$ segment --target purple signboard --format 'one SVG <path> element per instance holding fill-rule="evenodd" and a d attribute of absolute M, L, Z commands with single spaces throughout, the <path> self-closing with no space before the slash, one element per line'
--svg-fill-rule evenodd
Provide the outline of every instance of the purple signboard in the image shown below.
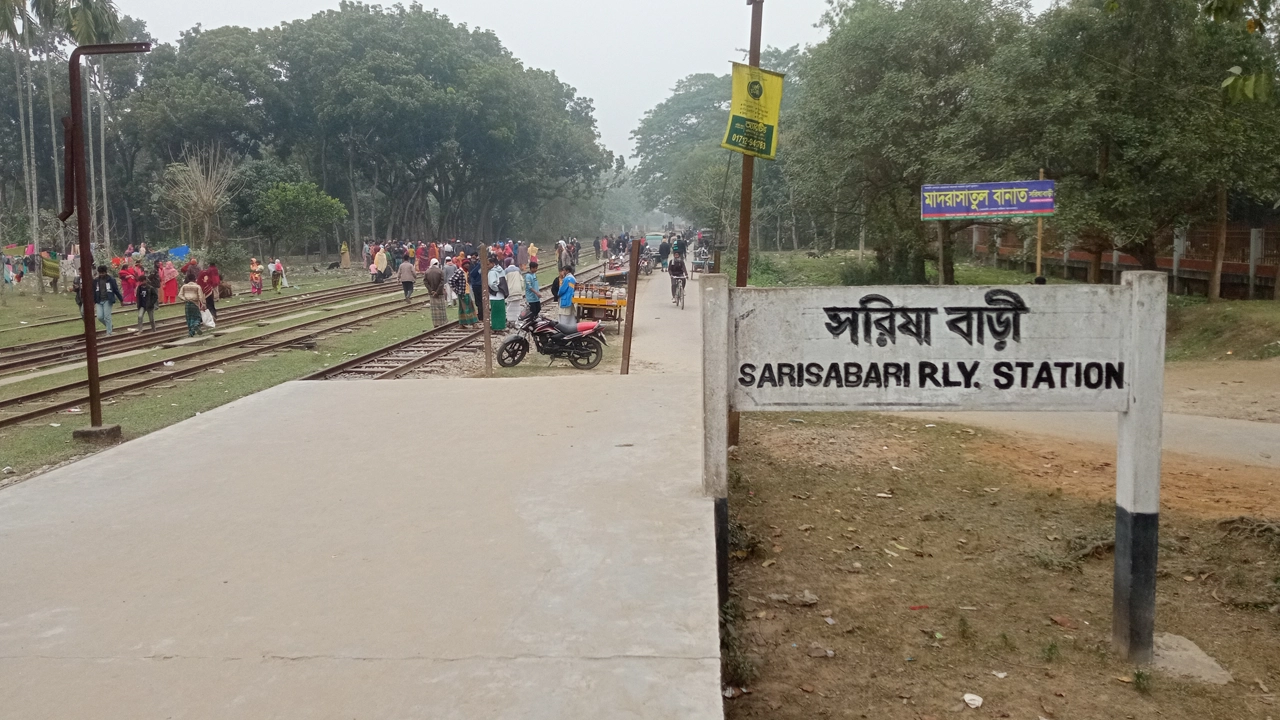
<path fill-rule="evenodd" d="M 1055 210 L 1055 185 L 1053 180 L 1027 181 L 941 185 L 924 185 L 921 192 L 921 220 L 975 219 L 1007 217 L 1052 215 Z"/>

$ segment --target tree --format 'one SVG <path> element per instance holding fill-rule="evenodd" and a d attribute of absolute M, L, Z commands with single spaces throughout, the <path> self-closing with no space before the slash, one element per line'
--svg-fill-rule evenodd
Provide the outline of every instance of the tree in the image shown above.
<path fill-rule="evenodd" d="M 202 148 L 190 148 L 184 154 L 184 162 L 171 164 L 165 173 L 166 191 L 169 199 L 191 225 L 194 232 L 198 227 L 200 234 L 200 248 L 206 250 L 210 248 L 215 222 L 219 215 L 229 204 L 232 196 L 238 191 L 232 159 L 217 146 Z"/>
<path fill-rule="evenodd" d="M 318 235 L 331 224 L 346 217 L 347 211 L 341 202 L 322 192 L 313 182 L 280 182 L 259 197 L 255 203 L 255 214 L 259 218 L 260 226 L 271 241 L 271 254 L 275 256 L 279 242 L 284 242 L 287 247 L 297 247 L 300 243 L 305 256 L 310 238 Z"/>
<path fill-rule="evenodd" d="M 835 7 L 823 21 L 830 29 L 829 38 L 812 49 L 806 62 L 797 111 L 796 180 L 800 194 L 811 204 L 838 195 L 859 217 L 870 233 L 882 274 L 924 282 L 926 256 L 938 259 L 943 282 L 953 281 L 949 257 L 950 234 L 966 226 L 956 223 L 940 235 L 937 252 L 931 251 L 937 228 L 920 223 L 919 193 L 923 183 L 987 180 L 988 169 L 975 159 L 969 147 L 955 137 L 957 121 L 971 104 L 974 78 L 1003 45 L 1015 43 L 1025 27 L 1019 6 L 999 0 L 860 0 Z"/>

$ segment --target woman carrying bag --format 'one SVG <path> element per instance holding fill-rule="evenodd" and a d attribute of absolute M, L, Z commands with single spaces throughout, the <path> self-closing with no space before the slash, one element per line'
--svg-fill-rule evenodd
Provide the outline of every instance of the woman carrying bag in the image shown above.
<path fill-rule="evenodd" d="M 189 272 L 186 277 L 186 283 L 178 290 L 177 299 L 185 302 L 185 318 L 190 338 L 202 333 L 201 327 L 204 321 L 204 314 L 208 312 L 205 308 L 204 293 L 200 286 L 196 281 L 196 276 L 194 272 Z"/>

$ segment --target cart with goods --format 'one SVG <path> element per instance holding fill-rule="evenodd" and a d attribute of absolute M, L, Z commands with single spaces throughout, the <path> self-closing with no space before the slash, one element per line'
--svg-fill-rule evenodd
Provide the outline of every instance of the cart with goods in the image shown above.
<path fill-rule="evenodd" d="M 579 319 L 589 319 L 616 322 L 620 328 L 627 303 L 626 289 L 614 287 L 603 283 L 582 283 L 576 289 L 573 301 L 575 316 Z"/>

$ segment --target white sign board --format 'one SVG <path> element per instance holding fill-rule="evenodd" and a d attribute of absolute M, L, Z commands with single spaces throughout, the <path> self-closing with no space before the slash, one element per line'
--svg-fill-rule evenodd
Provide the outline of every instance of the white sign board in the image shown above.
<path fill-rule="evenodd" d="M 1166 275 L 1158 272 L 1124 273 L 1120 286 L 1083 285 L 982 287 L 887 286 L 881 287 L 729 288 L 723 275 L 701 277 L 704 356 L 704 487 L 721 508 L 727 496 L 727 418 L 730 411 L 952 410 L 1099 411 L 1117 412 L 1117 489 L 1113 639 L 1121 655 L 1142 663 L 1152 657 L 1161 447 Z"/>
<path fill-rule="evenodd" d="M 731 404 L 736 410 L 859 409 L 898 410 L 941 409 L 985 409 L 1125 411 L 1128 407 L 1128 370 L 1124 350 L 1128 314 L 1115 311 L 1131 302 L 1129 289 L 1121 286 L 930 287 L 898 286 L 894 287 L 745 289 L 731 291 Z"/>

